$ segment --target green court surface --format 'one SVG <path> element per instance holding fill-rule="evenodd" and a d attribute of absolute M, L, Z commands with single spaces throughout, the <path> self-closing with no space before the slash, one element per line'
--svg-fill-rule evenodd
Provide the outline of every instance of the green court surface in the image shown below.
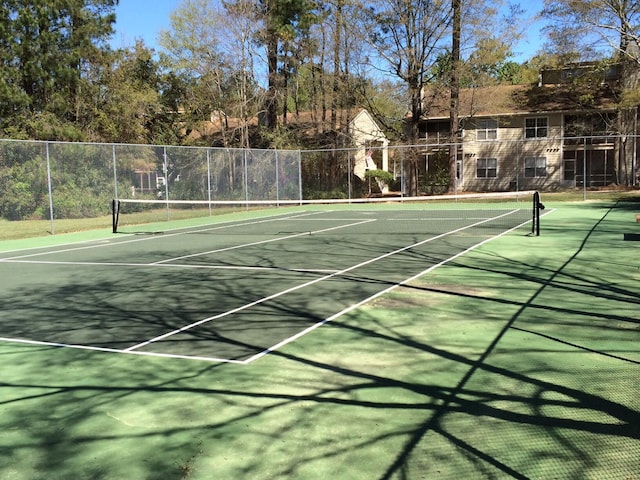
<path fill-rule="evenodd" d="M 206 225 L 142 232 L 142 226 L 130 227 L 131 233 L 79 244 L 60 245 L 49 248 L 13 250 L 0 255 L 0 299 L 3 304 L 1 337 L 7 340 L 127 353 L 207 359 L 214 361 L 248 361 L 357 304 L 493 236 L 528 221 L 528 204 L 519 209 L 461 210 L 394 209 L 369 207 L 365 209 L 267 211 L 263 217 L 234 219 Z"/>
<path fill-rule="evenodd" d="M 640 479 L 640 242 L 631 240 L 640 229 L 635 219 L 640 203 L 579 202 L 547 205 L 540 236 L 530 235 L 529 214 L 497 209 L 433 213 L 419 206 L 392 208 L 281 209 L 232 215 L 194 229 L 157 226 L 148 232 L 90 234 L 0 244 L 0 372 L 0 479 L 429 479 L 433 478 Z"/>

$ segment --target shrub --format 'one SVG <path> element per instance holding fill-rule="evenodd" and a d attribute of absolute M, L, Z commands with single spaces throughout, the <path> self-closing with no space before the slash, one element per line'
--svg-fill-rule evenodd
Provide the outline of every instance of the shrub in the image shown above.
<path fill-rule="evenodd" d="M 374 169 L 376 170 L 369 170 L 365 172 L 365 180 L 367 180 L 369 184 L 369 194 L 373 193 L 371 187 L 372 187 L 371 180 L 373 179 L 377 185 L 379 191 L 382 191 L 384 187 L 389 185 L 394 179 L 393 174 L 389 172 L 382 170 Z"/>

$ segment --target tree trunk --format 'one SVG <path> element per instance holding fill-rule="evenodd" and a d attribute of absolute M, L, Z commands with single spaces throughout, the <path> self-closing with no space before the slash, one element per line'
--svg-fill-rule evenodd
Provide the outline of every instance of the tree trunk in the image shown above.
<path fill-rule="evenodd" d="M 335 9 L 335 24 L 333 61 L 334 65 L 333 74 L 333 90 L 331 100 L 331 128 L 333 131 L 337 130 L 337 112 L 339 103 L 340 87 L 340 66 L 341 62 L 340 57 L 341 38 L 342 28 L 342 1 L 338 0 Z"/>
<path fill-rule="evenodd" d="M 625 94 L 629 94 L 630 99 L 636 96 L 632 94 L 637 90 L 640 83 L 640 69 L 637 63 L 625 56 L 622 56 L 622 63 L 620 84 L 623 94 L 623 100 L 620 104 L 620 109 L 618 113 L 618 132 L 621 136 L 618 160 L 616 167 L 616 180 L 619 185 L 632 185 L 633 179 L 634 150 L 632 147 L 637 128 L 637 104 L 632 100 L 625 101 Z"/>
<path fill-rule="evenodd" d="M 278 51 L 277 53 L 278 41 L 275 31 L 269 31 L 267 43 L 268 82 L 268 89 L 266 93 L 264 124 L 268 129 L 274 129 L 277 125 L 278 101 L 277 103 L 278 83 L 278 73 L 277 69 L 278 63 Z"/>
<path fill-rule="evenodd" d="M 419 132 L 418 128 L 422 115 L 422 94 L 420 86 L 415 82 L 409 81 L 409 93 L 411 100 L 411 117 L 409 120 L 408 131 L 409 141 L 410 145 L 417 145 L 419 140 Z M 404 168 L 405 186 L 405 190 L 409 196 L 417 196 L 419 193 L 419 172 L 418 170 L 419 154 L 411 149 L 405 159 Z"/>
<path fill-rule="evenodd" d="M 457 189 L 457 149 L 455 145 L 458 139 L 459 121 L 458 117 L 459 107 L 459 101 L 460 81 L 459 77 L 460 61 L 461 18 L 461 0 L 452 0 L 453 19 L 452 40 L 452 64 L 450 94 L 450 137 L 451 145 L 449 149 L 449 192 L 455 192 Z"/>

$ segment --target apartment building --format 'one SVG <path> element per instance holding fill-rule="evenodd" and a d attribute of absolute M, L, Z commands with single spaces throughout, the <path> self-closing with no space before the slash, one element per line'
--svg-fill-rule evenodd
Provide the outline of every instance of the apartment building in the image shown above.
<path fill-rule="evenodd" d="M 571 68 L 542 72 L 539 85 L 502 85 L 461 90 L 459 113 L 460 127 L 456 140 L 458 189 L 469 191 L 499 191 L 519 189 L 549 190 L 584 186 L 589 187 L 600 187 L 614 184 L 635 182 L 637 142 L 637 106 L 633 114 L 633 134 L 622 135 L 619 131 L 619 95 L 617 89 L 617 68 L 595 72 L 592 65 L 581 64 Z M 428 92 L 424 97 L 424 110 L 426 114 L 420 124 L 420 136 L 425 145 L 426 169 L 437 168 L 443 157 L 443 144 L 452 142 L 449 132 L 449 98 L 446 92 Z"/>

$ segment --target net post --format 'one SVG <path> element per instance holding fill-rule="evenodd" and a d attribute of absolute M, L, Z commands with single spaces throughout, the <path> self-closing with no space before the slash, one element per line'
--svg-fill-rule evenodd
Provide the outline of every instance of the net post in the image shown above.
<path fill-rule="evenodd" d="M 540 210 L 544 210 L 545 206 L 541 203 L 540 198 L 540 194 L 536 191 L 533 195 L 533 212 L 532 225 L 532 229 L 531 233 L 537 236 L 541 235 L 540 234 Z"/>
<path fill-rule="evenodd" d="M 120 201 L 113 198 L 112 203 L 112 233 L 117 233 L 118 223 L 119 219 Z"/>

